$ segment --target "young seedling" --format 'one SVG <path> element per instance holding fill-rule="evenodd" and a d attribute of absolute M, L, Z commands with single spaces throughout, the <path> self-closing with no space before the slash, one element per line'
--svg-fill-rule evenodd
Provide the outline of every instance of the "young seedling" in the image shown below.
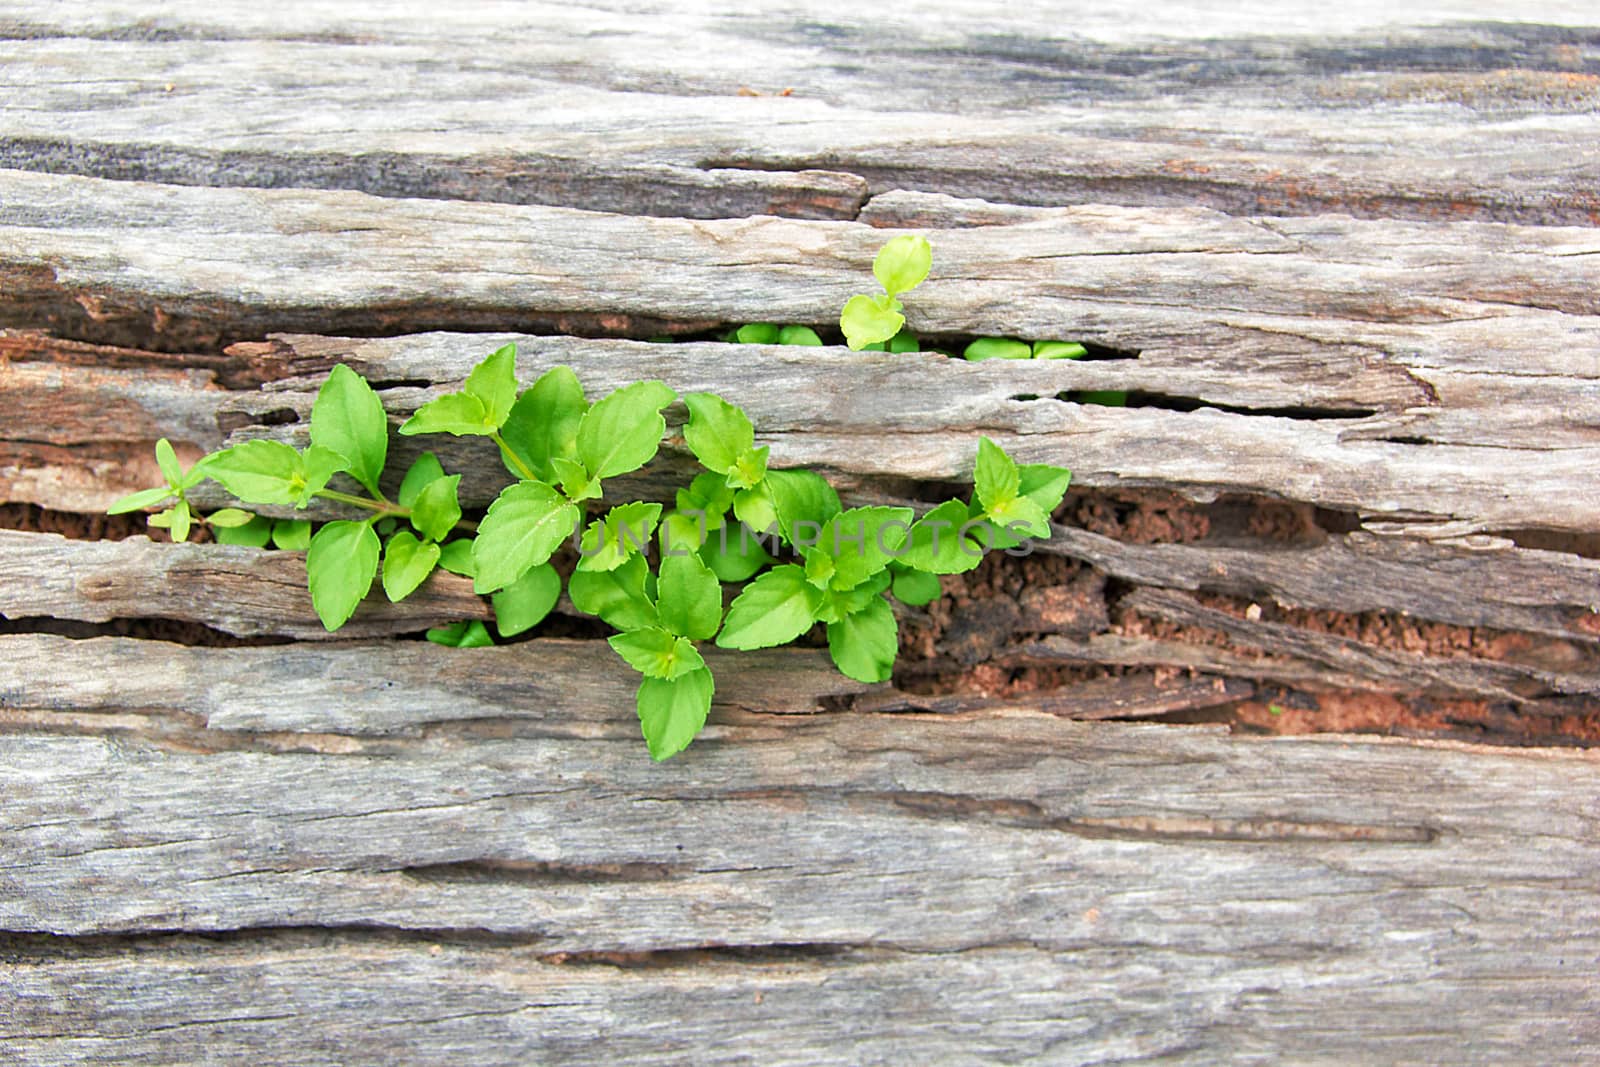
<path fill-rule="evenodd" d="M 881 295 L 853 295 L 842 308 L 840 325 L 850 349 L 859 350 L 874 344 L 889 342 L 900 334 L 905 322 L 903 307 L 898 297 L 919 285 L 927 276 L 931 267 L 932 252 L 930 243 L 919 235 L 901 235 L 886 242 L 874 258 L 873 271 L 884 291 Z"/>

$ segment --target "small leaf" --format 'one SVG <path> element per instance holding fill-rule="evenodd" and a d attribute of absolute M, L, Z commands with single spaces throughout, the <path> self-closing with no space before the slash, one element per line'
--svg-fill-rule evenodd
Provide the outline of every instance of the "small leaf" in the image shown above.
<path fill-rule="evenodd" d="M 720 581 L 738 583 L 746 580 L 775 559 L 764 546 L 767 542 L 741 523 L 736 526 L 723 526 L 710 532 L 699 553 L 701 558 Z"/>
<path fill-rule="evenodd" d="M 295 449 L 282 442 L 259 439 L 245 442 L 214 455 L 207 462 L 206 473 L 234 496 L 248 503 L 261 504 L 296 504 L 305 485 L 303 459 Z"/>
<path fill-rule="evenodd" d="M 920 352 L 921 348 L 918 338 L 907 330 L 903 328 L 886 343 L 886 351 L 893 353 Z"/>
<path fill-rule="evenodd" d="M 602 495 L 598 479 L 592 478 L 581 462 L 563 457 L 555 457 L 551 462 L 552 468 L 559 480 L 562 492 L 570 501 L 577 503 L 589 499 L 597 499 Z"/>
<path fill-rule="evenodd" d="M 972 570 L 982 561 L 986 546 L 975 537 L 983 523 L 972 519 L 968 506 L 960 500 L 951 500 L 935 508 L 915 523 L 897 559 L 900 565 L 935 574 L 957 574 Z"/>
<path fill-rule="evenodd" d="M 764 482 L 773 501 L 775 514 L 784 538 L 792 545 L 799 547 L 804 543 L 814 544 L 824 524 L 842 510 L 837 492 L 825 479 L 811 471 L 769 471 Z"/>
<path fill-rule="evenodd" d="M 692 671 L 704 668 L 704 662 L 691 640 L 658 628 L 644 628 L 615 635 L 607 639 L 610 646 L 634 669 L 651 678 L 671 679 Z"/>
<path fill-rule="evenodd" d="M 438 397 L 419 408 L 399 429 L 399 433 L 407 436 L 428 433 L 448 433 L 459 436 L 486 436 L 495 428 L 488 423 L 488 415 L 481 401 L 477 397 L 463 393 L 448 393 Z"/>
<path fill-rule="evenodd" d="M 774 568 L 751 582 L 729 606 L 723 628 L 716 642 L 720 647 L 748 650 L 779 645 L 792 641 L 811 627 L 823 602 L 823 593 L 807 582 L 802 567 L 790 564 Z"/>
<path fill-rule="evenodd" d="M 1019 465 L 1019 494 L 1035 502 L 1047 514 L 1051 513 L 1059 506 L 1070 483 L 1071 471 L 1065 468 L 1044 464 Z"/>
<path fill-rule="evenodd" d="M 234 528 L 241 527 L 252 521 L 255 517 L 252 513 L 238 508 L 223 508 L 206 516 L 206 523 L 217 528 Z"/>
<path fill-rule="evenodd" d="M 474 590 L 484 594 L 510 585 L 532 568 L 546 562 L 562 541 L 572 533 L 580 517 L 580 511 L 544 483 L 525 481 L 508 486 L 489 507 L 473 542 Z"/>
<path fill-rule="evenodd" d="M 911 568 L 895 566 L 891 568 L 893 575 L 892 593 L 896 599 L 910 606 L 924 606 L 938 600 L 942 595 L 942 587 L 937 575 Z"/>
<path fill-rule="evenodd" d="M 1048 539 L 1051 535 L 1048 513 L 1032 500 L 1021 495 L 993 507 L 986 508 L 987 517 L 1013 537 L 1028 537 Z"/>
<path fill-rule="evenodd" d="M 192 521 L 192 515 L 190 507 L 187 501 L 180 498 L 167 513 L 170 518 L 170 532 L 174 543 L 186 542 L 191 531 Z"/>
<path fill-rule="evenodd" d="M 887 341 L 898 333 L 905 322 L 904 316 L 895 308 L 893 298 L 859 295 L 849 298 L 840 315 L 840 326 L 845 335 L 849 348 L 858 351 L 868 345 Z"/>
<path fill-rule="evenodd" d="M 778 521 L 776 505 L 767 482 L 763 482 L 752 488 L 740 490 L 735 493 L 732 509 L 736 517 L 753 531 L 763 533 L 777 527 Z"/>
<path fill-rule="evenodd" d="M 493 594 L 492 600 L 498 630 L 502 638 L 509 638 L 530 629 L 547 617 L 559 599 L 561 588 L 561 576 L 550 563 L 546 563 L 533 568 L 519 580 Z"/>
<path fill-rule="evenodd" d="M 879 506 L 851 508 L 833 517 L 824 527 L 815 546 L 801 550 L 808 563 L 820 557 L 831 560 L 832 566 L 825 568 L 830 586 L 840 590 L 852 588 L 886 567 L 890 560 L 896 558 L 911 528 L 914 514 L 911 508 Z"/>
<path fill-rule="evenodd" d="M 667 555 L 662 559 L 659 569 L 657 597 L 657 610 L 662 624 L 669 632 L 697 640 L 707 640 L 714 636 L 722 620 L 722 599 L 721 586 L 715 574 L 697 555 Z"/>
<path fill-rule="evenodd" d="M 409 530 L 402 530 L 390 539 L 385 549 L 382 572 L 382 582 L 385 593 L 391 602 L 398 602 L 411 594 L 430 574 L 437 563 L 440 552 L 437 544 L 419 541 Z"/>
<path fill-rule="evenodd" d="M 426 634 L 428 640 L 449 647 L 465 648 L 490 647 L 495 643 L 482 621 L 472 620 L 429 629 Z"/>
<path fill-rule="evenodd" d="M 742 410 L 712 393 L 689 393 L 682 398 L 690 413 L 690 418 L 683 428 L 685 442 L 696 457 L 707 470 L 726 475 L 734 471 L 741 456 L 754 448 L 754 432 L 752 422 Z"/>
<path fill-rule="evenodd" d="M 272 536 L 273 528 L 273 521 L 263 516 L 253 516 L 249 522 L 239 527 L 222 527 L 214 530 L 214 536 L 218 544 L 237 545 L 260 548 L 267 545 Z"/>
<path fill-rule="evenodd" d="M 740 327 L 734 332 L 737 343 L 752 344 L 775 344 L 780 343 L 781 332 L 778 325 L 770 323 L 752 323 Z"/>
<path fill-rule="evenodd" d="M 407 471 L 400 487 L 397 498 L 401 507 L 411 508 L 422 490 L 430 483 L 445 476 L 443 468 L 435 454 L 431 452 L 424 452 L 415 460 Z"/>
<path fill-rule="evenodd" d="M 686 748 L 702 729 L 708 715 L 714 693 L 714 680 L 709 669 L 703 667 L 670 680 L 645 677 L 642 681 L 637 692 L 637 708 L 643 734 L 652 758 L 659 761 L 669 758 Z"/>
<path fill-rule="evenodd" d="M 501 434 L 507 445 L 541 480 L 553 480 L 557 475 L 551 463 L 556 457 L 575 460 L 578 427 L 589 406 L 577 377 L 569 367 L 557 366 L 547 372 L 518 397 L 501 429 Z M 520 472 L 512 469 L 513 474 L 520 476 Z"/>
<path fill-rule="evenodd" d="M 434 480 L 421 490 L 412 506 L 410 521 L 413 527 L 430 541 L 442 541 L 454 528 L 461 518 L 461 511 L 457 496 L 461 475 L 453 475 Z"/>
<path fill-rule="evenodd" d="M 107 509 L 107 514 L 121 514 L 160 504 L 174 495 L 173 490 L 167 486 L 153 488 L 137 491 L 120 498 Z"/>
<path fill-rule="evenodd" d="M 974 474 L 975 491 L 986 512 L 993 515 L 997 507 L 1002 507 L 1018 497 L 1020 489 L 1020 474 L 1014 461 L 997 445 L 985 436 L 980 439 Z"/>
<path fill-rule="evenodd" d="M 913 289 L 926 278 L 931 268 L 932 252 L 930 243 L 923 237 L 916 235 L 901 235 L 887 241 L 876 255 L 873 267 L 874 274 L 889 295 L 895 296 Z"/>
<path fill-rule="evenodd" d="M 166 438 L 161 438 L 156 442 L 155 451 L 158 465 L 171 487 L 179 487 L 183 481 L 184 472 L 172 446 Z"/>
<path fill-rule="evenodd" d="M 375 495 L 386 460 L 388 443 L 388 422 L 381 400 L 365 379 L 347 366 L 341 364 L 334 367 L 327 380 L 320 389 L 312 409 L 310 425 L 310 441 L 344 458 L 343 469 Z"/>
<path fill-rule="evenodd" d="M 341 520 L 324 524 L 311 539 L 306 563 L 309 587 L 316 612 L 328 631 L 336 631 L 349 619 L 369 590 L 377 573 L 380 549 L 378 537 L 367 523 Z"/>
<path fill-rule="evenodd" d="M 980 361 L 990 359 L 1029 359 L 1033 353 L 1031 348 L 1027 343 L 1011 339 L 995 337 L 984 337 L 973 341 L 967 345 L 963 353 L 965 359 L 971 361 Z"/>
<path fill-rule="evenodd" d="M 1037 359 L 1079 359 L 1087 354 L 1087 349 L 1082 344 L 1056 341 L 1034 341 L 1032 348 L 1032 358 Z"/>
<path fill-rule="evenodd" d="M 580 540 L 578 570 L 612 570 L 634 555 L 645 551 L 648 547 L 660 518 L 661 505 L 656 503 L 630 502 L 610 509 L 604 517 L 592 520 Z"/>
<path fill-rule="evenodd" d="M 777 344 L 787 345 L 819 347 L 823 345 L 822 339 L 812 328 L 802 325 L 787 325 L 780 330 L 777 337 Z"/>
<path fill-rule="evenodd" d="M 577 610 L 599 617 L 614 628 L 625 631 L 658 625 L 657 611 L 646 593 L 648 566 L 643 555 L 634 555 L 613 571 L 575 571 L 569 582 L 569 595 Z"/>
<path fill-rule="evenodd" d="M 344 468 L 345 460 L 340 454 L 318 445 L 311 445 L 302 456 L 302 473 L 297 481 L 300 486 L 296 501 L 297 508 L 306 506 L 318 491 L 323 489 L 334 474 Z"/>
<path fill-rule="evenodd" d="M 660 411 L 676 398 L 676 393 L 661 382 L 652 380 L 639 382 L 620 388 L 595 404 L 581 419 L 577 439 L 577 455 L 593 479 L 606 478 L 636 470 L 656 455 L 665 427 Z"/>
<path fill-rule="evenodd" d="M 893 612 L 887 601 L 878 595 L 858 611 L 826 627 L 830 653 L 841 672 L 853 679 L 867 683 L 883 682 L 890 678 L 898 649 L 898 630 Z"/>
<path fill-rule="evenodd" d="M 439 563 L 440 568 L 457 575 L 468 577 L 474 577 L 475 567 L 472 561 L 472 539 L 458 539 L 442 545 Z"/>
<path fill-rule="evenodd" d="M 483 407 L 486 429 L 497 431 L 507 419 L 516 399 L 517 385 L 515 374 L 516 347 L 513 343 L 502 346 L 473 368 L 465 382 L 463 392 L 479 401 Z"/>
<path fill-rule="evenodd" d="M 272 522 L 271 541 L 278 549 L 288 551 L 302 551 L 308 548 L 311 535 L 311 523 L 306 520 L 280 519 Z"/>

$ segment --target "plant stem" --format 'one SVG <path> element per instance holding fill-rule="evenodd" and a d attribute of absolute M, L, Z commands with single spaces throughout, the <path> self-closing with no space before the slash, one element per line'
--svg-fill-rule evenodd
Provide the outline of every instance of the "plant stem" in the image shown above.
<path fill-rule="evenodd" d="M 535 481 L 539 480 L 535 473 L 508 445 L 498 431 L 493 431 L 489 436 L 499 447 L 507 462 L 518 472 L 519 476 L 525 480 Z"/>
<path fill-rule="evenodd" d="M 315 495 L 341 503 L 374 511 L 386 516 L 410 517 L 410 509 L 397 506 L 387 501 L 361 497 L 335 490 L 321 489 Z"/>

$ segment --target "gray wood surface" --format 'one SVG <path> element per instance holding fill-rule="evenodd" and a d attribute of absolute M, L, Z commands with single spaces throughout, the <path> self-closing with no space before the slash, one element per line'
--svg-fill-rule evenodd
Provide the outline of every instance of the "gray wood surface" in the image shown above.
<path fill-rule="evenodd" d="M 371 375 L 397 421 L 507 338 L 520 341 L 523 379 L 567 362 L 593 394 L 644 376 L 722 393 L 749 409 L 777 465 L 821 468 L 850 500 L 925 503 L 968 477 L 978 434 L 1072 470 L 1088 504 L 1170 499 L 1217 522 L 1202 540 L 1059 527 L 1045 548 L 1113 584 L 1082 626 L 1052 628 L 1027 605 L 993 669 L 1104 675 L 1036 692 L 922 690 L 948 652 L 876 687 L 840 678 L 817 647 L 708 657 L 719 683 L 706 735 L 670 764 L 644 758 L 628 671 L 595 639 L 544 637 L 491 649 L 449 650 L 414 639 L 428 625 L 487 613 L 466 582 L 442 575 L 400 607 L 372 601 L 332 640 L 309 609 L 300 554 L 0 530 L 0 1059 L 7 1063 L 1418 1063 L 1600 1063 L 1600 762 L 1592 750 L 1497 749 L 1345 737 L 1267 738 L 1112 718 L 1192 717 L 1292 690 L 1476 702 L 1502 716 L 1592 723 L 1600 697 L 1600 18 L 1578 0 L 1106 5 L 751 3 L 720 9 L 659 3 L 311 4 L 10 0 L 0 18 L 0 515 L 52 530 L 158 479 L 150 445 L 166 435 L 185 459 L 252 435 L 300 441 L 314 391 L 335 361 Z M 906 302 L 912 327 L 939 343 L 990 332 L 1089 341 L 1100 359 L 1026 365 L 628 340 L 762 319 L 832 326 L 889 229 L 929 235 L 935 272 Z M 1385 627 L 1455 626 L 1459 645 L 1397 648 L 1308 612 Z M 499 487 L 492 455 L 457 442 L 441 450 L 478 506 Z M 615 488 L 659 497 L 691 469 L 671 435 L 657 464 Z M 1258 506 L 1304 515 L 1307 536 L 1282 540 L 1237 521 Z M 1131 389 L 1128 409 L 1082 405 L 1074 392 Z"/>

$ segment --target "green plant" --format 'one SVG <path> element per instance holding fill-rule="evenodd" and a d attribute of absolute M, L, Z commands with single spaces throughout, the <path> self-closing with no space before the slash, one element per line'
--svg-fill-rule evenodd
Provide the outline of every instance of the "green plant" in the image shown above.
<path fill-rule="evenodd" d="M 881 247 L 874 260 L 873 271 L 883 290 L 882 294 L 871 295 L 861 294 L 850 297 L 842 309 L 839 323 L 850 349 L 859 350 L 877 344 L 890 342 L 900 334 L 905 324 L 902 304 L 897 297 L 919 285 L 927 276 L 931 268 L 932 254 L 931 246 L 925 238 L 914 235 L 902 235 L 890 239 Z M 904 348 L 894 350 L 916 350 Z"/>
<path fill-rule="evenodd" d="M 844 507 L 832 486 L 813 471 L 772 469 L 747 414 L 714 393 L 687 393 L 683 442 L 704 469 L 666 505 L 628 500 L 603 509 L 605 480 L 637 470 L 654 459 L 668 426 L 662 412 L 680 398 L 661 381 L 636 381 L 590 404 L 572 370 L 557 366 L 520 391 L 510 344 L 475 366 L 460 389 L 429 400 L 398 428 L 401 435 L 443 434 L 488 438 L 511 478 L 476 524 L 464 519 L 458 493 L 461 475 L 447 474 L 432 451 L 417 456 L 388 496 L 389 423 L 380 398 L 359 374 L 336 366 L 313 403 L 306 448 L 260 438 L 211 454 L 185 472 L 164 439 L 156 450 L 167 484 L 119 499 L 114 512 L 177 502 L 149 518 L 181 541 L 191 533 L 187 492 L 209 477 L 244 504 L 300 509 L 322 499 L 351 513 L 319 524 L 225 508 L 205 517 L 222 541 L 307 549 L 307 580 L 313 606 L 328 631 L 343 627 L 378 582 L 389 601 L 404 600 L 438 568 L 471 578 L 476 592 L 489 596 L 501 638 L 522 633 L 543 621 L 559 600 L 563 578 L 550 559 L 564 542 L 575 541 L 579 558 L 566 583 L 571 603 L 617 630 L 610 647 L 641 676 L 636 707 L 651 756 L 662 760 L 684 749 L 702 728 L 716 687 L 701 648 L 754 649 L 790 643 L 821 622 L 834 663 L 848 676 L 868 683 L 889 679 L 899 643 L 891 597 L 915 606 L 939 597 L 938 576 L 971 570 L 989 548 L 1016 549 L 1030 539 L 1050 536 L 1048 514 L 1061 500 L 1071 475 L 1060 467 L 1016 464 L 989 438 L 980 438 L 973 500 L 948 500 L 918 518 L 910 507 Z M 494 643 L 485 623 L 473 619 L 428 631 L 435 643 L 466 649 Z M 722 583 L 746 583 L 727 605 Z"/>

